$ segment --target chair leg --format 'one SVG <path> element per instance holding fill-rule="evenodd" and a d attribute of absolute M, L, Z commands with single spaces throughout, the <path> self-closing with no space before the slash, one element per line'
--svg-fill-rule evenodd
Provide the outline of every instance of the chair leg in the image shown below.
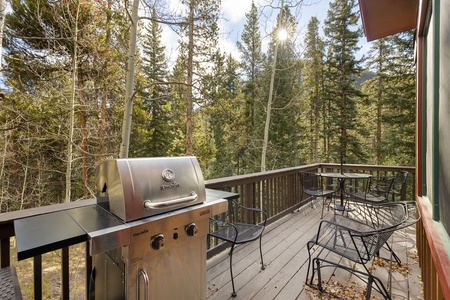
<path fill-rule="evenodd" d="M 314 278 L 315 274 L 315 269 L 314 262 L 315 264 L 315 259 L 312 258 L 312 255 L 311 250 L 314 245 L 313 243 L 309 242 L 307 243 L 308 257 L 308 267 L 306 277 L 306 281 L 305 281 L 307 285 L 313 287 Z M 310 270 L 311 272 L 311 277 L 309 280 Z"/>
<path fill-rule="evenodd" d="M 322 198 L 322 205 L 321 220 L 323 218 L 324 208 L 326 204 L 325 202 L 326 200 L 325 199 L 327 198 L 323 197 Z"/>
<path fill-rule="evenodd" d="M 232 261 L 232 257 L 235 245 L 233 243 L 229 253 L 230 259 L 230 270 L 232 285 L 233 292 L 232 293 L 232 297 L 236 297 L 237 295 L 234 284 L 233 272 L 232 265 L 233 267 Z"/>
<path fill-rule="evenodd" d="M 259 239 L 260 249 L 261 265 L 261 269 L 264 270 L 265 270 L 265 266 L 263 260 L 262 245 L 262 234 L 261 234 Z"/>
<path fill-rule="evenodd" d="M 321 291 L 323 291 L 321 276 L 320 263 L 319 259 L 317 258 L 316 257 L 313 261 L 313 265 L 315 260 L 317 266 L 316 266 L 318 281 L 318 289 Z"/>
<path fill-rule="evenodd" d="M 366 300 L 370 300 L 372 288 L 373 281 L 374 281 L 371 275 L 369 275 L 368 283 L 367 285 L 366 296 Z"/>

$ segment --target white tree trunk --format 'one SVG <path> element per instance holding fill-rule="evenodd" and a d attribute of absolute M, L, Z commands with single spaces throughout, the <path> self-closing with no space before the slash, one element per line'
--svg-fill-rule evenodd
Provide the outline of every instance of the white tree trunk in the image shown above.
<path fill-rule="evenodd" d="M 72 82 L 70 103 L 69 122 L 69 129 L 67 149 L 66 166 L 66 171 L 65 198 L 65 202 L 71 202 L 71 176 L 72 166 L 73 146 L 74 124 L 75 104 L 76 94 L 76 90 L 78 79 L 77 61 L 78 59 L 77 55 L 78 33 L 78 27 L 79 5 L 78 7 L 75 19 L 75 26 L 73 40 L 74 46 L 74 50 L 72 60 Z"/>
<path fill-rule="evenodd" d="M 6 1 L 4 0 L 0 0 L 0 76 L 2 76 L 2 63 L 1 65 L 2 59 L 2 47 L 3 31 L 5 18 L 6 10 Z"/>
<path fill-rule="evenodd" d="M 125 105 L 122 128 L 122 142 L 120 148 L 120 152 L 119 157 L 124 158 L 128 157 L 130 138 L 132 117 L 133 105 L 133 92 L 134 84 L 135 66 L 136 54 L 137 32 L 139 0 L 134 0 L 132 9 L 131 20 L 130 34 L 129 49 L 128 58 L 127 79 L 126 86 Z"/>
<path fill-rule="evenodd" d="M 269 132 L 270 122 L 271 116 L 274 80 L 277 60 L 278 44 L 279 44 L 275 36 L 275 45 L 273 62 L 271 70 L 271 75 L 269 93 L 268 101 L 266 111 L 266 119 L 264 131 L 264 137 L 262 150 L 261 161 L 261 172 L 266 171 L 266 159 L 267 151 L 269 140 Z M 281 9 L 279 19 L 279 23 L 277 26 L 277 30 L 280 29 L 283 16 L 284 0 L 281 0 Z"/>

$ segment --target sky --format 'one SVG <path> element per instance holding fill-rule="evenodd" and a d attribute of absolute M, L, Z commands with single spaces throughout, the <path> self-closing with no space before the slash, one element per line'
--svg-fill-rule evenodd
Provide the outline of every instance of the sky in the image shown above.
<path fill-rule="evenodd" d="M 221 29 L 220 42 L 220 48 L 222 52 L 231 53 L 237 60 L 240 56 L 235 43 L 240 39 L 246 20 L 245 14 L 249 12 L 251 7 L 251 0 L 222 0 L 222 17 L 218 23 Z M 292 14 L 296 16 L 298 24 L 297 27 L 296 42 L 299 47 L 299 51 L 302 51 L 306 26 L 310 19 L 314 16 L 320 21 L 320 25 L 323 26 L 331 0 L 303 0 L 303 5 L 291 10 Z M 267 48 L 269 40 L 268 33 L 273 29 L 276 16 L 280 11 L 267 6 L 271 2 L 276 3 L 277 0 L 254 0 L 257 7 L 266 7 L 260 11 L 259 21 L 261 22 L 260 30 L 264 52 Z M 166 47 L 170 62 L 176 60 L 178 43 L 176 42 L 178 37 L 172 32 L 165 31 L 163 37 L 163 43 Z M 360 57 L 370 49 L 370 43 L 366 42 L 365 37 L 362 37 L 360 43 L 361 49 L 357 56 Z M 176 4 L 178 0 L 169 0 Z M 319 31 L 322 36 L 324 31 Z M 276 5 L 280 5 L 281 1 Z"/>

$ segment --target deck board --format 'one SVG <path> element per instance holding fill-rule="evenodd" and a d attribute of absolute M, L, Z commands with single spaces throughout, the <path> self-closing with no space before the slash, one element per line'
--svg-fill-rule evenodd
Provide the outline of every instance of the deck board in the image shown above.
<path fill-rule="evenodd" d="M 259 248 L 259 243 L 256 241 L 236 248 L 233 255 L 233 269 L 237 294 L 235 299 L 274 300 L 304 300 L 311 299 L 310 292 L 305 291 L 305 282 L 308 264 L 308 252 L 306 246 L 307 242 L 316 234 L 320 220 L 321 206 L 317 202 L 312 208 L 308 205 L 267 226 L 263 236 L 263 256 L 266 269 L 261 271 Z M 408 264 L 410 271 L 409 276 L 406 277 L 397 272 L 393 272 L 392 289 L 392 295 L 397 299 L 423 299 L 422 293 L 422 286 L 415 248 L 415 228 L 412 226 L 393 235 L 393 248 L 404 264 Z M 229 260 L 228 251 L 225 251 L 208 260 L 207 265 L 207 300 L 232 299 L 231 294 L 232 289 L 229 268 Z M 324 280 L 330 279 L 344 283 L 353 282 L 359 282 L 351 274 L 340 269 L 326 268 Z M 385 284 L 387 285 L 387 271 L 381 267 L 377 267 L 376 272 L 386 278 Z M 333 212 L 324 210 L 324 219 L 328 219 L 332 216 Z M 382 251 L 381 256 L 389 256 L 389 251 Z M 380 295 L 374 291 L 373 295 L 380 299 Z"/>

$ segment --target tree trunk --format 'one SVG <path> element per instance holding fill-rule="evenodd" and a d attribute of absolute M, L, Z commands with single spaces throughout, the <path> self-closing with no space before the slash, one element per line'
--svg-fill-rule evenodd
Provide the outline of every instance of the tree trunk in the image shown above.
<path fill-rule="evenodd" d="M 72 82 L 70 103 L 69 122 L 69 129 L 67 149 L 66 166 L 66 171 L 65 198 L 65 202 L 71 202 L 71 176 L 72 166 L 73 144 L 74 127 L 75 101 L 76 89 L 78 82 L 78 73 L 77 64 L 78 56 L 77 52 L 78 34 L 78 21 L 79 5 L 78 7 L 75 22 L 74 36 L 73 40 L 74 46 L 74 50 L 72 60 Z"/>
<path fill-rule="evenodd" d="M 271 71 L 271 75 L 268 101 L 266 111 L 266 118 L 264 132 L 264 137 L 262 150 L 261 161 L 261 172 L 264 172 L 266 169 L 266 161 L 267 151 L 269 140 L 269 129 L 270 125 L 271 111 L 274 83 L 275 72 L 276 68 L 277 58 L 278 47 L 279 43 L 275 42 L 274 56 Z M 281 6 L 279 22 L 281 23 L 283 16 L 284 0 L 281 1 Z M 278 24 L 276 29 L 280 28 L 280 24 Z"/>
<path fill-rule="evenodd" d="M 133 107 L 133 94 L 134 82 L 135 68 L 136 54 L 137 32 L 139 0 L 134 0 L 132 10 L 131 18 L 130 37 L 129 46 L 127 76 L 126 88 L 125 101 L 125 105 L 122 128 L 122 142 L 120 148 L 120 152 L 119 156 L 122 158 L 128 157 L 130 138 L 132 117 Z"/>
<path fill-rule="evenodd" d="M 106 120 L 107 112 L 106 114 L 108 98 L 109 92 L 108 94 L 109 89 L 107 81 L 103 84 L 103 91 L 101 99 L 100 113 L 99 128 L 100 158 L 102 158 L 106 155 L 107 151 L 107 147 L 105 146 L 106 142 L 106 130 L 107 124 Z M 110 27 L 111 19 L 110 15 L 111 5 L 111 0 L 108 0 L 108 12 L 106 22 L 106 32 L 105 45 L 109 49 L 111 33 Z M 105 79 L 108 72 L 109 59 L 106 59 L 103 67 L 104 73 Z"/>
<path fill-rule="evenodd" d="M 0 46 L 4 44 L 2 43 L 3 33 L 4 23 L 6 11 L 6 4 L 5 0 L 0 0 Z M 2 76 L 2 63 L 1 65 L 2 59 L 2 48 L 4 47 L 0 47 L 0 76 Z"/>
<path fill-rule="evenodd" d="M 88 137 L 87 130 L 87 117 L 86 108 L 87 106 L 84 93 L 83 87 L 83 83 L 78 79 L 79 89 L 78 93 L 80 105 L 80 136 L 81 142 L 80 146 L 81 150 L 82 172 L 83 188 L 83 197 L 87 197 L 89 194 L 87 187 L 88 187 L 88 158 L 87 135 Z"/>
<path fill-rule="evenodd" d="M 377 124 L 376 145 L 375 147 L 376 151 L 376 164 L 379 165 L 381 164 L 381 137 L 382 127 L 381 123 L 382 103 L 382 79 L 381 75 L 383 71 L 382 69 L 383 63 L 383 50 L 384 50 L 382 45 L 380 42 L 379 56 L 380 54 L 379 61 L 379 67 L 378 65 L 379 70 L 378 71 L 380 75 L 378 79 L 377 112 Z"/>
<path fill-rule="evenodd" d="M 264 137 L 262 150 L 261 163 L 261 172 L 267 171 L 266 170 L 266 161 L 267 151 L 269 139 L 269 129 L 270 125 L 271 111 L 273 92 L 274 80 L 276 65 L 277 52 L 278 48 L 278 43 L 276 43 L 275 46 L 273 62 L 271 73 L 271 77 L 269 90 L 269 94 L 268 101 L 266 109 L 266 118 L 264 132 Z"/>
<path fill-rule="evenodd" d="M 193 39 L 194 35 L 194 20 L 195 0 L 190 0 L 190 7 L 188 23 L 189 30 L 188 35 L 188 55 L 187 78 L 187 103 L 186 126 L 186 155 L 192 155 L 193 151 L 193 144 L 192 140 L 193 132 L 193 118 L 192 114 L 193 110 L 193 91 L 192 93 L 193 85 L 193 63 L 194 43 Z"/>

